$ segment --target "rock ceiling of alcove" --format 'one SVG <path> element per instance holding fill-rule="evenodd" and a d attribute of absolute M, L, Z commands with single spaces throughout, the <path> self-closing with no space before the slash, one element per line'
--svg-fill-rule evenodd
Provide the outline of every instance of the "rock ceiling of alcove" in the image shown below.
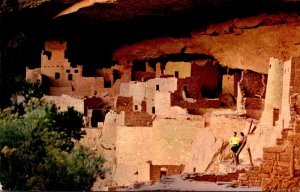
<path fill-rule="evenodd" d="M 103 20 L 107 21 L 120 20 L 127 20 L 135 17 L 152 16 L 166 16 L 186 11 L 192 14 L 196 13 L 203 16 L 207 19 L 214 16 L 226 13 L 226 15 L 244 14 L 248 14 L 266 11 L 273 11 L 277 9 L 293 8 L 293 5 L 299 1 L 283 0 L 254 0 L 250 1 L 230 0 L 109 0 L 111 1 L 103 0 L 84 0 L 76 4 L 59 13 L 57 16 L 61 16 L 72 13 L 76 13 L 81 16 L 88 17 L 94 20 Z M 286 7 L 282 5 L 287 5 Z"/>

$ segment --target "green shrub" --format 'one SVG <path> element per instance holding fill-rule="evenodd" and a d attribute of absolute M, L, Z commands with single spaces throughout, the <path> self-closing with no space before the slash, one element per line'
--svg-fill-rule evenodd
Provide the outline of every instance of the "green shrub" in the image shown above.
<path fill-rule="evenodd" d="M 85 133 L 81 130 L 82 124 L 82 115 L 78 112 L 71 108 L 64 112 L 59 112 L 54 104 L 46 102 L 42 99 L 34 98 L 23 104 L 22 114 L 9 108 L 3 110 L 0 114 L 0 181 L 4 189 L 11 190 L 90 190 L 97 175 L 103 174 L 102 166 L 105 160 L 100 156 L 95 156 L 86 148 L 80 146 L 76 147 L 74 142 L 82 137 Z"/>

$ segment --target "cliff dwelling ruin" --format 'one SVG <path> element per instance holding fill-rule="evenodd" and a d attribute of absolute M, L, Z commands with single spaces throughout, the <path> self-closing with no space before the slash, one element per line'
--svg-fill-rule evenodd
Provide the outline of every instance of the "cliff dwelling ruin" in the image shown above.
<path fill-rule="evenodd" d="M 105 178 L 98 178 L 93 188 L 94 190 L 113 189 L 130 186 L 134 183 L 144 183 L 158 182 L 167 176 L 180 175 L 199 181 L 225 181 L 232 182 L 240 186 L 259 187 L 263 190 L 300 190 L 300 127 L 299 123 L 300 87 L 300 12 L 295 10 L 299 5 L 285 2 L 286 10 L 279 4 L 270 9 L 264 4 L 258 12 L 254 12 L 227 14 L 223 18 L 219 14 L 206 20 L 200 11 L 202 4 L 195 1 L 172 1 L 160 2 L 165 10 L 169 10 L 170 14 L 156 10 L 153 6 L 160 4 L 155 0 L 152 4 L 142 3 L 151 8 L 148 13 L 145 8 L 136 9 L 126 16 L 124 9 L 138 2 L 125 0 L 113 2 L 96 2 L 92 6 L 83 1 L 57 13 L 45 29 L 52 29 L 41 38 L 34 54 L 40 59 L 24 66 L 24 74 L 26 79 L 32 82 L 38 82 L 47 87 L 46 99 L 55 102 L 61 111 L 70 106 L 83 114 L 86 135 L 79 143 L 90 147 L 97 153 L 102 153 L 106 159 L 105 167 L 109 170 Z M 234 131 L 246 133 L 247 143 L 239 155 L 239 165 L 233 166 L 227 158 L 230 148 L 229 140 Z M 193 16 L 202 18 L 201 24 L 189 25 L 184 23 L 184 18 L 190 19 L 195 23 Z M 195 15 L 188 14 L 191 9 Z M 156 22 L 161 24 L 155 27 Z"/>

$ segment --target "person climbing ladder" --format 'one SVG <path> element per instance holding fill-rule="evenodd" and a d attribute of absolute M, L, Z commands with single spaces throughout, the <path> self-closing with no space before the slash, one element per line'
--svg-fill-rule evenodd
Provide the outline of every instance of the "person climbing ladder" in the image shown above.
<path fill-rule="evenodd" d="M 234 132 L 233 137 L 231 137 L 230 141 L 231 147 L 231 151 L 234 153 L 236 153 L 238 150 L 240 146 L 240 139 L 241 138 L 237 137 L 237 132 Z"/>

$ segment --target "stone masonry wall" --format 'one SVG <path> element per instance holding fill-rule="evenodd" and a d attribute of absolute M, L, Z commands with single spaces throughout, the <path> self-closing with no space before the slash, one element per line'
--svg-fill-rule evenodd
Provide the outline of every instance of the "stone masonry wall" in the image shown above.
<path fill-rule="evenodd" d="M 242 86 L 246 97 L 257 97 L 264 98 L 265 96 L 266 86 L 265 88 L 266 82 L 265 83 L 266 77 L 266 75 L 260 74 L 253 71 L 248 70 L 244 70 L 242 74 L 243 78 L 242 76 L 241 84 Z"/>
<path fill-rule="evenodd" d="M 103 103 L 102 99 L 98 98 L 88 98 L 84 100 L 84 115 L 86 116 L 88 114 L 88 110 L 91 109 L 101 109 L 101 107 L 99 106 L 103 105 Z"/>
<path fill-rule="evenodd" d="M 134 127 L 118 126 L 116 136 L 116 146 L 117 168 L 114 179 L 120 185 L 127 185 L 134 181 L 150 181 L 150 175 L 149 160 L 155 165 L 176 165 L 185 164 L 191 158 L 191 150 L 192 144 L 195 139 L 197 134 L 204 126 L 203 120 L 193 120 L 193 121 L 185 119 L 178 120 L 174 119 L 158 119 L 156 118 L 153 123 L 153 127 Z M 138 172 L 138 174 L 134 173 Z"/>
<path fill-rule="evenodd" d="M 282 90 L 283 84 L 282 86 L 283 80 L 283 65 L 282 61 L 275 58 L 270 58 L 270 62 L 269 64 L 270 66 L 268 76 L 268 82 L 266 90 L 265 103 L 264 109 L 260 123 L 264 126 L 269 127 L 273 126 L 274 120 L 273 116 L 274 110 L 274 109 L 278 109 L 281 110 L 282 96 Z"/>
<path fill-rule="evenodd" d="M 290 59 L 284 63 L 283 73 L 283 83 L 282 98 L 280 116 L 280 122 L 282 122 L 283 128 L 285 127 L 289 127 L 290 125 L 291 116 L 290 107 L 290 87 L 293 82 L 291 82 L 292 61 L 291 59 Z"/>
<path fill-rule="evenodd" d="M 234 95 L 235 95 L 235 86 L 234 82 L 235 84 L 234 77 L 236 76 L 232 75 L 229 75 L 225 74 L 224 76 L 223 74 L 222 83 L 222 93 L 228 93 Z"/>
<path fill-rule="evenodd" d="M 152 124 L 152 116 L 145 112 L 126 112 L 125 115 L 125 125 L 128 126 L 140 126 L 138 127 L 147 126 L 151 126 Z"/>
<path fill-rule="evenodd" d="M 220 91 L 219 88 L 220 81 L 222 81 L 222 75 L 220 71 L 220 67 L 216 61 L 208 60 L 209 61 L 199 63 L 197 61 L 192 64 L 192 68 L 191 77 L 193 78 L 186 78 L 186 83 L 190 84 L 188 88 L 188 91 L 192 90 L 192 93 L 195 93 L 195 96 L 191 95 L 192 98 L 197 98 L 203 96 L 203 93 L 207 93 L 210 92 L 214 93 L 216 98 L 219 95 L 215 93 Z M 181 86 L 179 82 L 178 87 Z"/>
<path fill-rule="evenodd" d="M 175 71 L 179 72 L 178 73 L 178 78 L 183 78 L 190 77 L 191 75 L 191 63 L 189 62 L 167 62 L 166 66 L 165 67 L 164 74 L 167 75 L 174 75 L 175 77 Z"/>
<path fill-rule="evenodd" d="M 263 148 L 263 163 L 259 166 L 254 166 L 251 170 L 244 174 L 240 174 L 239 179 L 241 185 L 256 186 L 261 186 L 263 190 L 298 190 L 300 187 L 300 137 L 300 133 L 294 133 L 289 129 L 285 129 L 282 133 L 282 141 L 277 140 L 278 145 L 273 147 Z"/>
<path fill-rule="evenodd" d="M 133 107 L 133 98 L 131 97 L 127 97 L 119 96 L 118 98 L 117 96 L 116 107 L 116 111 L 119 112 L 123 111 L 127 112 L 132 111 Z"/>
<path fill-rule="evenodd" d="M 289 66 L 282 69 L 291 69 L 289 77 L 290 81 L 288 82 L 283 79 L 283 82 L 290 84 L 288 85 L 282 85 L 290 88 L 284 91 L 289 91 L 289 102 L 290 118 L 289 127 L 282 130 L 281 137 L 276 140 L 276 146 L 264 148 L 263 151 L 263 161 L 261 165 L 253 167 L 253 169 L 239 176 L 239 180 L 242 185 L 257 186 L 261 186 L 263 190 L 300 190 L 300 135 L 299 131 L 300 123 L 299 111 L 298 109 L 299 103 L 297 96 L 300 92 L 300 85 L 299 81 L 300 77 L 300 57 L 292 58 L 291 62 L 283 63 Z M 285 75 L 284 78 L 288 78 Z M 286 99 L 284 96 L 282 99 Z"/>

